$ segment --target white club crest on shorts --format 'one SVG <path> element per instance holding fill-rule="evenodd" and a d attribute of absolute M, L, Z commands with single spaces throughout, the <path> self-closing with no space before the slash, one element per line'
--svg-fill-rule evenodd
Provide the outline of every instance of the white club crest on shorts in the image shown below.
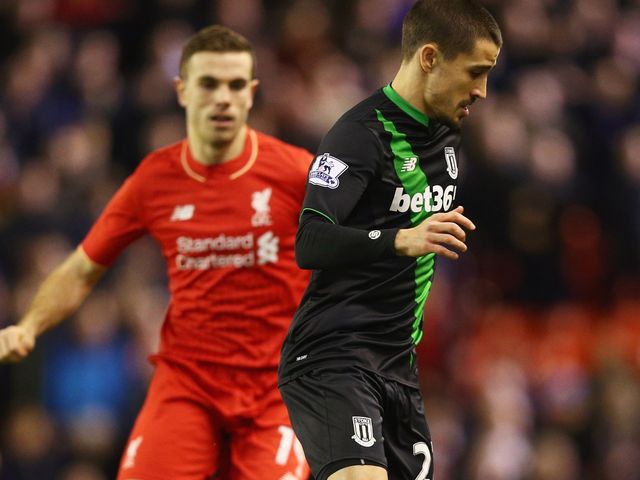
<path fill-rule="evenodd" d="M 447 171 L 452 179 L 456 179 L 458 175 L 458 169 L 457 162 L 455 154 L 455 151 L 453 147 L 445 147 L 444 149 L 446 164 L 447 162 Z"/>
<path fill-rule="evenodd" d="M 324 154 L 317 156 L 309 172 L 309 183 L 319 186 L 335 189 L 339 186 L 339 182 L 338 177 L 348 169 L 348 165 L 342 161 L 332 156 L 328 153 L 324 153 Z"/>
<path fill-rule="evenodd" d="M 354 416 L 352 418 L 353 422 L 354 434 L 351 438 L 357 443 L 361 445 L 367 447 L 372 447 L 376 440 L 373 436 L 373 430 L 372 419 L 368 417 Z"/>

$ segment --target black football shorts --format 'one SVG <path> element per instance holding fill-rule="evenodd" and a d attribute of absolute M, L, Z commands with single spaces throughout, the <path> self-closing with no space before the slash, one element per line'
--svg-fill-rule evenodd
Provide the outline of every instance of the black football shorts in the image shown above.
<path fill-rule="evenodd" d="M 422 398 L 419 390 L 384 378 L 372 372 L 354 367 L 341 368 L 323 368 L 300 376 L 279 387 L 288 410 L 294 431 L 302 445 L 313 474 L 316 480 L 326 480 L 330 475 L 343 468 L 355 465 L 376 465 L 386 468 L 390 480 L 433 480 L 433 452 L 430 433 L 424 414 Z"/>

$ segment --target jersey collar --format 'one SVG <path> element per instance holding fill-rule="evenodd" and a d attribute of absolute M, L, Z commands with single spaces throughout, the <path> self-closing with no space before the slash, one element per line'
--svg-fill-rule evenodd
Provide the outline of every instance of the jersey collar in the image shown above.
<path fill-rule="evenodd" d="M 183 169 L 187 175 L 198 182 L 205 183 L 210 176 L 215 175 L 222 175 L 226 177 L 230 180 L 234 180 L 248 172 L 255 163 L 257 157 L 259 144 L 256 132 L 252 128 L 247 128 L 247 134 L 243 150 L 239 156 L 221 164 L 207 166 L 196 161 L 193 157 L 190 150 L 187 139 L 182 141 L 180 156 L 180 162 Z"/>
<path fill-rule="evenodd" d="M 383 92 L 395 105 L 412 118 L 427 128 L 429 125 L 429 117 L 409 103 L 396 92 L 390 84 L 387 84 L 382 90 Z"/>

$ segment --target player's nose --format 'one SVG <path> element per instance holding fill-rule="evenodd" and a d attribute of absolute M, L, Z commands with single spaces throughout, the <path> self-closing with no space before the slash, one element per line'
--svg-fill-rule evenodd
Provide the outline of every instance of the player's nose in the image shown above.
<path fill-rule="evenodd" d="M 486 78 L 483 78 L 480 83 L 475 84 L 471 92 L 472 99 L 473 98 L 478 99 L 486 99 L 487 95 L 487 82 Z"/>
<path fill-rule="evenodd" d="M 229 104 L 231 100 L 231 92 L 228 85 L 223 84 L 218 87 L 214 92 L 213 99 L 216 104 Z"/>

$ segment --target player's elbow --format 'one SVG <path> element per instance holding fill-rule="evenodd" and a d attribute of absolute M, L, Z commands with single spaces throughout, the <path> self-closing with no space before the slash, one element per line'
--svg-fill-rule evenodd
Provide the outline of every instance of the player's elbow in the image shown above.
<path fill-rule="evenodd" d="M 295 255 L 298 266 L 303 269 L 312 270 L 326 269 L 331 267 L 331 246 L 334 232 L 332 229 L 333 224 L 329 223 L 325 218 L 315 214 L 305 214 L 302 215 L 295 242 Z"/>
<path fill-rule="evenodd" d="M 312 270 L 318 268 L 316 259 L 314 253 L 315 249 L 313 245 L 312 238 L 313 236 L 309 230 L 307 222 L 300 225 L 297 233 L 295 243 L 295 257 L 297 265 L 302 269 Z"/>
<path fill-rule="evenodd" d="M 299 268 L 311 270 L 315 268 L 313 258 L 309 253 L 307 249 L 296 239 L 295 250 L 295 256 L 296 262 Z"/>
<path fill-rule="evenodd" d="M 302 259 L 296 255 L 296 262 L 299 268 L 305 270 L 313 270 L 313 266 L 309 263 L 303 257 Z"/>
<path fill-rule="evenodd" d="M 299 268 L 305 270 L 313 270 L 319 268 L 313 264 L 309 259 L 303 256 L 296 255 L 296 262 Z"/>

